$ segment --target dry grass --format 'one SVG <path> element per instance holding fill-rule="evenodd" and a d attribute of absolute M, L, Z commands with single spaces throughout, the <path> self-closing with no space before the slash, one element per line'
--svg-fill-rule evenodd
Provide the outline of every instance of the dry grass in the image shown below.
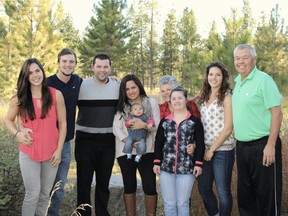
<path fill-rule="evenodd" d="M 47 208 L 45 216 L 48 214 L 48 210 L 51 205 L 51 201 L 53 196 L 56 191 L 60 189 L 61 183 L 62 181 L 61 180 L 59 181 L 55 184 L 51 193 L 50 200 L 49 198 L 48 208 Z M 72 213 L 71 216 L 81 216 L 81 213 L 78 211 L 81 210 L 85 211 L 86 210 L 85 207 L 89 207 L 92 208 L 92 206 L 88 204 L 82 204 L 80 205 L 76 208 L 75 209 Z"/>
<path fill-rule="evenodd" d="M 282 132 L 281 136 L 282 140 L 283 177 L 282 208 L 282 216 L 288 216 L 288 158 L 288 111 L 287 98 L 283 107 L 284 117 L 282 125 Z M 75 160 L 72 160 L 68 176 L 69 181 L 65 186 L 65 194 L 62 206 L 61 207 L 61 215 L 64 216 L 77 215 L 77 213 L 71 211 L 76 208 L 76 192 L 75 188 L 76 178 L 76 165 Z M 196 182 L 193 189 L 192 195 L 191 212 L 191 216 L 195 216 L 206 215 L 203 203 L 198 192 L 198 187 Z M 232 179 L 232 190 L 234 203 L 233 208 L 232 216 L 238 216 L 236 193 L 237 182 L 236 177 L 237 174 L 236 167 L 234 167 Z M 0 127 L 4 127 L 4 117 L 7 111 L 9 101 L 0 102 Z M 159 180 L 157 184 L 159 193 L 158 202 L 157 212 L 157 216 L 164 215 L 163 210 L 163 205 L 159 187 Z M 117 174 L 121 173 L 119 167 L 116 162 L 111 174 Z M 159 97 L 155 97 L 159 94 L 157 90 L 154 92 L 146 92 L 150 95 L 155 98 L 159 101 Z M 73 157 L 75 152 L 72 152 Z M 72 147 L 73 151 L 75 149 Z"/>
<path fill-rule="evenodd" d="M 81 210 L 85 211 L 86 210 L 85 207 L 89 207 L 92 208 L 92 206 L 88 204 L 82 204 L 80 205 L 75 209 L 71 215 L 71 216 L 76 215 L 77 216 L 81 216 L 81 213 L 80 215 L 79 210 Z"/>
<path fill-rule="evenodd" d="M 4 119 L 6 115 L 9 103 L 9 100 L 5 100 L 3 101 L 4 100 L 0 101 L 0 117 L 1 127 L 4 126 Z"/>
<path fill-rule="evenodd" d="M 288 165 L 287 167 L 288 161 L 288 111 L 287 98 L 283 106 L 283 110 L 284 116 L 282 126 L 282 135 L 281 133 L 282 142 L 283 176 L 282 209 L 282 216 L 288 216 Z M 192 194 L 191 211 L 191 216 L 195 216 L 206 215 L 206 211 L 205 211 L 203 203 L 198 191 L 198 186 L 196 182 L 193 188 Z M 233 170 L 232 182 L 232 186 L 233 204 L 232 216 L 237 216 L 239 215 L 237 207 L 237 190 L 236 192 L 237 184 L 237 176 L 236 163 Z M 69 178 L 70 180 L 66 187 L 73 188 L 75 183 L 76 175 L 76 165 L 74 160 L 70 165 Z M 163 204 L 159 187 L 159 181 L 157 181 L 157 186 L 159 195 L 158 197 L 157 216 L 164 215 Z M 146 91 L 150 96 L 160 101 L 159 93 L 159 89 L 155 89 L 154 91 Z M 121 173 L 120 169 L 116 161 L 113 169 L 112 174 L 117 174 Z"/>
<path fill-rule="evenodd" d="M 283 142 L 282 148 L 283 168 L 283 183 L 282 204 L 282 216 L 288 216 L 288 165 L 287 167 L 288 161 L 288 149 L 287 136 L 282 138 Z M 206 215 L 206 211 L 205 211 L 203 203 L 198 191 L 197 180 L 194 185 L 192 193 L 191 212 L 190 216 L 199 216 Z M 237 216 L 239 215 L 237 207 L 237 190 L 236 192 L 237 184 L 237 176 L 236 163 L 233 170 L 232 183 L 232 192 L 234 204 L 233 202 L 233 208 L 231 216 Z M 66 187 L 71 189 L 74 186 L 76 177 L 76 168 L 75 161 L 73 161 L 70 168 L 69 173 L 69 181 Z M 158 198 L 157 212 L 157 216 L 161 216 L 164 215 L 163 204 L 160 191 L 159 185 L 159 181 L 157 181 L 157 187 L 159 195 Z M 120 174 L 121 172 L 119 167 L 116 161 L 113 169 L 112 174 Z M 66 213 L 62 215 L 67 215 Z M 138 178 L 140 178 L 139 176 L 138 174 Z"/>

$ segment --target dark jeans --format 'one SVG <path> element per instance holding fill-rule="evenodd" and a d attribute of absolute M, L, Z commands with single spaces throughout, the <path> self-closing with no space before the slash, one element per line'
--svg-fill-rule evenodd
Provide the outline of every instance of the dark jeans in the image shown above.
<path fill-rule="evenodd" d="M 107 208 L 110 194 L 109 187 L 109 183 L 114 162 L 115 156 L 115 138 L 113 134 L 92 134 L 76 131 L 75 148 L 75 157 L 77 164 L 77 205 L 86 204 L 91 204 L 90 197 L 92 179 L 95 171 L 96 175 L 95 202 L 95 211 L 96 215 L 106 216 L 109 215 Z M 85 206 L 85 211 L 79 211 L 82 216 L 91 216 L 91 208 Z"/>
<path fill-rule="evenodd" d="M 216 215 L 218 212 L 222 216 L 230 216 L 232 210 L 233 202 L 231 190 L 231 180 L 233 167 L 235 159 L 235 150 L 229 151 L 216 151 L 213 156 L 211 161 L 204 161 L 203 168 L 203 172 L 198 178 L 198 188 L 208 214 L 210 216 Z M 213 183 L 215 180 L 215 183 L 219 199 L 220 208 L 218 211 L 218 202 L 215 195 L 213 191 Z"/>
<path fill-rule="evenodd" d="M 279 136 L 276 142 L 275 153 L 275 163 L 267 167 L 263 165 L 263 152 L 269 136 L 250 142 L 245 142 L 237 141 L 236 148 L 236 152 L 238 176 L 238 186 L 237 190 L 238 194 L 238 207 L 241 216 L 279 216 L 281 212 L 282 182 L 282 166 L 281 143 Z"/>
<path fill-rule="evenodd" d="M 127 156 L 122 156 L 118 158 L 117 157 L 118 163 L 121 169 L 124 187 L 124 193 L 127 194 L 135 193 L 137 189 L 137 183 L 136 172 L 138 168 L 141 177 L 143 190 L 146 195 L 148 195 L 152 196 L 157 194 L 156 189 L 156 176 L 153 171 L 153 167 L 154 153 L 147 153 L 141 157 L 141 160 L 139 164 L 136 164 L 134 161 L 135 155 L 133 155 L 133 160 L 127 160 Z"/>

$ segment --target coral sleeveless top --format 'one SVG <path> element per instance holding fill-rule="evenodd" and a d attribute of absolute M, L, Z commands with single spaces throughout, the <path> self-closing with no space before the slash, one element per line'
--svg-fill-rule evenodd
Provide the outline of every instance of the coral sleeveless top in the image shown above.
<path fill-rule="evenodd" d="M 27 122 L 21 118 L 22 123 L 25 128 L 29 128 L 33 130 L 33 133 L 30 133 L 30 135 L 33 139 L 33 142 L 28 146 L 24 145 L 23 143 L 19 143 L 19 150 L 29 156 L 33 160 L 39 162 L 51 159 L 52 155 L 57 148 L 58 142 L 57 114 L 56 111 L 56 89 L 49 87 L 52 97 L 52 105 L 49 110 L 45 118 L 41 120 L 41 114 L 42 108 L 37 106 L 39 99 L 42 105 L 42 98 L 33 98 L 33 102 L 36 118 L 32 122 L 29 118 Z"/>

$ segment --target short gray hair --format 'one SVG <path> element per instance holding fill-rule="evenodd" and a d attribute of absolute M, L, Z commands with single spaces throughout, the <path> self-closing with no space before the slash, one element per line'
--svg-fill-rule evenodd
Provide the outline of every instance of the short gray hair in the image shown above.
<path fill-rule="evenodd" d="M 233 54 L 235 58 L 235 54 L 236 50 L 249 49 L 250 53 L 252 56 L 252 57 L 256 57 L 256 52 L 255 48 L 247 44 L 241 44 L 239 45 L 235 48 Z"/>
<path fill-rule="evenodd" d="M 178 85 L 179 87 L 179 84 L 177 80 L 174 76 L 170 75 L 165 75 L 161 77 L 158 82 L 158 83 L 161 88 L 161 85 L 171 84 L 173 89 L 177 87 Z"/>

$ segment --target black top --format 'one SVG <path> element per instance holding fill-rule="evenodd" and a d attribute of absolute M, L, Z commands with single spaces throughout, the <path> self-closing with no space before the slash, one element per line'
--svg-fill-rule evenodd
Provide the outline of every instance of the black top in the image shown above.
<path fill-rule="evenodd" d="M 48 85 L 55 88 L 60 91 L 62 92 L 64 98 L 66 109 L 67 129 L 67 133 L 66 137 L 65 142 L 73 139 L 74 137 L 75 125 L 75 121 L 76 107 L 78 99 L 80 87 L 83 80 L 84 79 L 80 78 L 77 74 L 72 74 L 69 81 L 66 83 L 63 82 L 55 75 L 48 77 Z"/>
<path fill-rule="evenodd" d="M 169 173 L 185 174 L 189 173 L 193 173 L 193 168 L 196 164 L 196 166 L 201 166 L 202 164 L 205 149 L 204 138 L 204 133 L 203 126 L 200 120 L 192 115 L 188 118 L 184 120 L 178 125 L 176 123 L 172 118 L 172 113 L 170 115 L 164 118 L 160 121 L 155 140 L 155 155 L 154 165 L 161 165 L 161 170 L 165 171 Z M 189 143 L 196 143 L 196 149 L 193 156 L 188 154 L 186 148 Z"/>

